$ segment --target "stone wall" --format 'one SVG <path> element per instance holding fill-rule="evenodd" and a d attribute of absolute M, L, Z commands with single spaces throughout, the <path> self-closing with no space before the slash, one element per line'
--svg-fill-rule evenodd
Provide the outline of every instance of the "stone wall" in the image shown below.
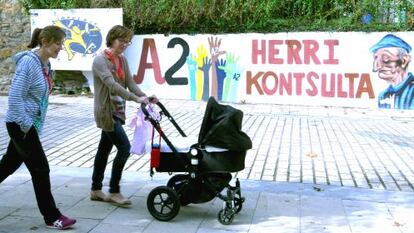
<path fill-rule="evenodd" d="M 30 18 L 28 14 L 25 14 L 18 2 L 18 0 L 0 0 L 0 95 L 4 95 L 8 93 L 9 86 L 15 69 L 15 65 L 11 58 L 12 55 L 20 51 L 27 49 L 27 45 L 30 41 Z"/>
<path fill-rule="evenodd" d="M 18 2 L 18 0 L 0 0 L 0 95 L 7 95 L 15 69 L 15 64 L 12 59 L 13 55 L 20 51 L 27 50 L 27 45 L 30 41 L 31 34 L 30 25 L 30 17 L 28 13 L 25 13 L 23 9 Z M 55 84 L 54 87 L 54 94 L 68 94 L 89 92 L 89 88 L 86 79 L 80 71 L 56 71 L 53 76 Z"/>

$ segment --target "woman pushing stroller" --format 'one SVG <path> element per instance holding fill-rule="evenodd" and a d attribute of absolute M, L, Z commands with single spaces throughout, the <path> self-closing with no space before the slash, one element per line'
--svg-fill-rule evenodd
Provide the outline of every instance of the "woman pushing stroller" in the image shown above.
<path fill-rule="evenodd" d="M 121 194 L 119 183 L 121 179 L 123 169 L 130 154 L 131 145 L 123 127 L 126 119 L 125 110 L 126 100 L 145 104 L 158 102 L 157 97 L 153 96 L 149 97 L 136 85 L 130 73 L 128 63 L 123 54 L 125 50 L 131 43 L 133 32 L 129 29 L 120 25 L 116 25 L 109 30 L 106 39 L 107 48 L 94 59 L 92 68 L 94 80 L 94 114 L 97 127 L 102 129 L 101 137 L 95 158 L 92 179 L 92 184 L 90 196 L 91 200 L 112 202 L 121 206 L 127 206 L 131 204 L 130 200 Z M 118 151 L 113 162 L 112 172 L 109 185 L 109 193 L 107 196 L 102 190 L 102 184 L 109 154 L 115 144 Z"/>

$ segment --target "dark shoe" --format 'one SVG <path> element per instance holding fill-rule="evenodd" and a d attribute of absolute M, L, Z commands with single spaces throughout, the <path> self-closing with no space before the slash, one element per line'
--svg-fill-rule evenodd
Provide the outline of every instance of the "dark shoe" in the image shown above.
<path fill-rule="evenodd" d="M 75 224 L 77 220 L 69 218 L 63 215 L 61 215 L 57 220 L 52 223 L 48 223 L 46 224 L 48 228 L 53 228 L 61 230 L 64 230 L 69 228 Z"/>

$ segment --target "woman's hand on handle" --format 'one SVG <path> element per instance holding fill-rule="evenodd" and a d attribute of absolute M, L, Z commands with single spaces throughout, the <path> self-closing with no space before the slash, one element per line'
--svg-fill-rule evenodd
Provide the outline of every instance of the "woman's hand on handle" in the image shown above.
<path fill-rule="evenodd" d="M 149 98 L 146 96 L 137 97 L 139 98 L 139 103 L 143 103 L 148 105 L 150 102 Z"/>
<path fill-rule="evenodd" d="M 153 95 L 149 97 L 145 96 L 139 96 L 141 97 L 135 96 L 135 98 L 133 98 L 133 102 L 134 101 L 138 103 L 142 103 L 147 105 L 151 103 L 155 104 L 159 102 L 159 99 L 154 95 Z"/>
<path fill-rule="evenodd" d="M 159 100 L 155 95 L 151 95 L 148 99 L 149 99 L 149 102 L 155 104 L 159 102 Z"/>

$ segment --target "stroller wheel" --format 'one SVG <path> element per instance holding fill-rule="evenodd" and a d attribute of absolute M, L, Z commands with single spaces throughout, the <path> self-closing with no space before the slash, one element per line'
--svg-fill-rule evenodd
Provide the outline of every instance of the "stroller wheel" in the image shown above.
<path fill-rule="evenodd" d="M 241 196 L 241 193 L 240 182 L 238 178 L 236 181 L 236 189 L 237 189 L 234 202 L 235 204 L 236 209 L 235 212 L 236 214 L 240 212 L 242 209 L 243 204 L 245 200 L 245 198 Z"/>
<path fill-rule="evenodd" d="M 223 210 L 223 209 L 218 212 L 218 220 L 221 224 L 225 225 L 229 225 L 233 222 L 234 216 L 235 215 L 226 209 Z"/>
<path fill-rule="evenodd" d="M 245 200 L 245 198 L 243 197 L 237 197 L 239 198 L 235 198 L 235 204 L 236 208 L 235 212 L 236 214 L 240 212 L 242 209 L 243 203 Z"/>
<path fill-rule="evenodd" d="M 174 190 L 166 186 L 160 186 L 153 189 L 149 194 L 147 200 L 147 208 L 153 217 L 160 221 L 168 221 L 174 218 L 178 214 L 180 207 L 180 202 L 176 193 Z"/>

